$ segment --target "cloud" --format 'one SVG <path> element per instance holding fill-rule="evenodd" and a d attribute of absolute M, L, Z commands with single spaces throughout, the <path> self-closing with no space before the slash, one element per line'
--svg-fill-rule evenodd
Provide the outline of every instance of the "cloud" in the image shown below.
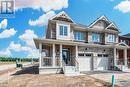
<path fill-rule="evenodd" d="M 52 10 L 59 10 L 63 8 L 67 8 L 68 6 L 68 0 L 16 0 L 15 3 L 15 8 L 16 10 L 26 8 L 39 9 L 37 10 L 41 9 L 46 12 Z"/>
<path fill-rule="evenodd" d="M 4 52 L 6 52 L 6 53 L 5 54 L 9 53 L 9 51 L 11 55 L 11 51 L 20 52 L 27 52 L 28 56 L 27 54 L 27 58 L 38 58 L 39 56 L 39 51 L 37 49 L 33 48 L 32 48 L 28 46 L 27 45 L 23 46 L 22 45 L 18 43 L 14 43 L 14 41 L 12 41 L 7 49 L 9 50 L 7 51 L 2 51 L 1 54 Z M 9 54 L 8 56 L 10 56 Z"/>
<path fill-rule="evenodd" d="M 39 51 L 37 49 L 34 49 L 30 50 L 27 56 L 27 58 L 38 58 L 39 56 Z"/>
<path fill-rule="evenodd" d="M 130 12 L 130 1 L 128 0 L 124 0 L 122 1 L 117 5 L 113 8 L 117 10 L 118 10 L 124 13 L 126 13 Z"/>
<path fill-rule="evenodd" d="M 39 25 L 37 26 L 42 26 L 47 24 L 49 18 L 50 18 L 55 15 L 55 12 L 54 11 L 50 11 L 48 12 L 45 14 L 44 14 L 41 16 L 36 20 L 29 20 L 29 25 L 34 26 Z"/>
<path fill-rule="evenodd" d="M 8 49 L 0 51 L 0 56 L 3 57 L 10 57 L 12 55 L 10 50 Z"/>
<path fill-rule="evenodd" d="M 0 25 L 0 29 L 6 29 L 8 21 L 9 20 L 5 19 L 1 21 Z"/>
<path fill-rule="evenodd" d="M 16 52 L 24 51 L 27 52 L 31 50 L 31 48 L 26 46 L 21 46 L 21 44 L 17 44 L 12 41 L 9 46 L 8 49 L 12 50 Z"/>
<path fill-rule="evenodd" d="M 46 13 L 42 15 L 37 19 L 35 20 L 30 19 L 28 23 L 30 24 L 28 25 L 35 26 L 42 26 L 47 24 L 49 18 L 55 15 L 55 12 L 53 11 L 57 10 L 61 10 L 63 8 L 68 8 L 68 0 L 16 0 L 15 3 L 16 3 L 15 7 L 16 11 L 20 9 L 26 8 L 30 8 L 40 10 L 40 9 L 44 12 Z"/>
<path fill-rule="evenodd" d="M 34 32 L 33 30 L 27 29 L 29 30 L 25 30 L 25 33 L 19 36 L 19 39 L 25 42 L 28 46 L 33 47 L 34 47 L 34 43 L 33 38 L 37 38 L 38 37 Z"/>
<path fill-rule="evenodd" d="M 0 33 L 0 39 L 7 38 L 8 38 L 15 35 L 17 31 L 15 30 L 13 29 L 15 28 L 11 28 L 8 30 L 4 30 L 4 31 Z"/>

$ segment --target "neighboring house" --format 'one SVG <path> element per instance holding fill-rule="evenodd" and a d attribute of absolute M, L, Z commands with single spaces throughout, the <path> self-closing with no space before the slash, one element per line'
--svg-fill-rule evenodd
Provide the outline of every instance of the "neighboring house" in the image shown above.
<path fill-rule="evenodd" d="M 102 16 L 98 18 L 98 19 L 88 26 L 83 25 L 75 23 L 75 21 L 73 20 L 63 11 L 51 18 L 49 20 L 46 34 L 46 38 L 35 38 L 34 40 L 37 50 L 38 48 L 40 53 L 39 62 L 39 69 L 40 73 L 58 73 L 62 70 L 65 74 L 69 73 L 77 73 L 85 71 L 91 71 L 91 70 L 95 71 L 100 70 L 100 71 L 109 70 L 113 70 L 122 69 L 119 64 L 119 55 L 118 50 L 123 50 L 124 54 L 122 58 L 125 60 L 121 60 L 123 63 L 123 67 L 127 68 L 128 67 L 127 58 L 127 49 L 130 49 L 130 48 L 127 44 L 123 43 L 124 42 L 119 43 L 119 32 L 120 32 L 117 26 L 112 22 L 108 20 L 106 16 Z"/>
<path fill-rule="evenodd" d="M 119 36 L 119 42 L 122 42 L 128 45 L 129 47 L 130 45 L 130 33 L 122 36 Z M 128 61 L 128 65 L 130 68 L 130 49 L 128 49 L 127 52 L 127 56 L 128 60 L 126 61 Z M 123 50 L 119 50 L 119 58 L 121 62 L 123 59 L 123 54 L 124 56 Z"/>

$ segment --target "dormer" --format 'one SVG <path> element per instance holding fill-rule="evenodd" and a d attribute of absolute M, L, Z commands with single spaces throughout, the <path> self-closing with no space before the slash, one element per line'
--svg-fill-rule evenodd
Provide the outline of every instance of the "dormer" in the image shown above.
<path fill-rule="evenodd" d="M 75 22 L 63 11 L 61 12 L 49 19 L 48 29 L 47 32 L 49 30 L 51 33 L 50 37 L 51 35 L 51 38 L 62 40 L 72 40 L 73 39 L 72 35 L 72 31 L 71 24 Z"/>
<path fill-rule="evenodd" d="M 52 20 L 59 21 L 71 23 L 74 23 L 74 21 L 67 15 L 68 14 L 63 11 L 59 13 L 51 18 L 49 19 Z"/>

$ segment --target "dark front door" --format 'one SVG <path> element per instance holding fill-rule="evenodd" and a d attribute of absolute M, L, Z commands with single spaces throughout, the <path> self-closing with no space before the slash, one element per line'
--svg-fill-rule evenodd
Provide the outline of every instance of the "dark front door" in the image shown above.
<path fill-rule="evenodd" d="M 62 56 L 64 61 L 68 66 L 70 59 L 70 50 L 66 48 L 67 49 L 63 49 L 62 52 Z"/>

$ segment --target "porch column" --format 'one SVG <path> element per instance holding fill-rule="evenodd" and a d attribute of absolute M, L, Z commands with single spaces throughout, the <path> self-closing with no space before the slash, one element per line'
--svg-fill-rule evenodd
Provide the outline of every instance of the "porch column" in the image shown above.
<path fill-rule="evenodd" d="M 42 65 L 42 44 L 43 43 L 39 42 L 39 67 L 43 66 Z"/>
<path fill-rule="evenodd" d="M 75 51 L 76 59 L 78 58 L 78 46 L 76 45 Z"/>
<path fill-rule="evenodd" d="M 55 44 L 53 44 L 53 60 L 52 58 L 53 67 L 57 66 L 54 64 L 56 63 L 55 60 L 56 62 L 55 57 Z"/>
<path fill-rule="evenodd" d="M 114 66 L 118 65 L 117 64 L 117 59 L 116 52 L 116 48 L 114 46 Z"/>
<path fill-rule="evenodd" d="M 60 44 L 60 65 L 62 68 L 62 44 Z"/>
<path fill-rule="evenodd" d="M 127 65 L 127 49 L 124 49 L 124 55 L 125 63 L 124 61 L 126 67 Z"/>

